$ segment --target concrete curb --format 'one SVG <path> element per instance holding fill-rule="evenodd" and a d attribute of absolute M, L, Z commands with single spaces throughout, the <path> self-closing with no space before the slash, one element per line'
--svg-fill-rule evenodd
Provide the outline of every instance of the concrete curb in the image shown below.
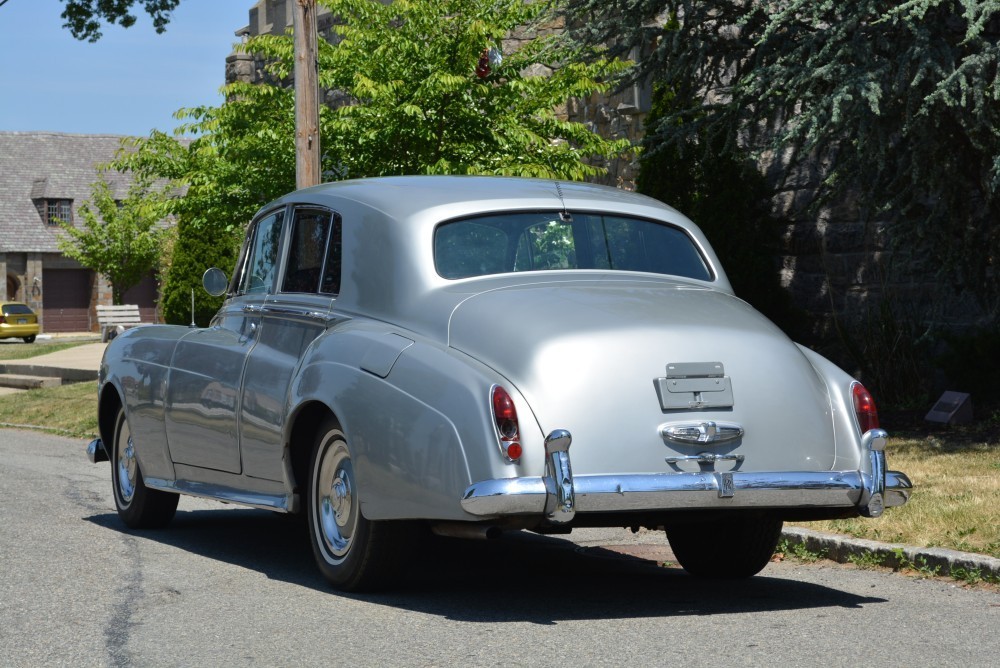
<path fill-rule="evenodd" d="M 46 365 L 42 365 L 19 363 L 0 363 L 0 374 L 10 374 L 62 378 L 64 382 L 73 383 L 77 382 L 96 381 L 98 377 L 98 370 L 59 368 Z"/>
<path fill-rule="evenodd" d="M 961 579 L 977 573 L 979 577 L 995 580 L 1000 579 L 1000 559 L 978 554 L 940 548 L 919 547 L 900 544 L 889 544 L 795 527 L 785 527 L 780 537 L 791 545 L 801 545 L 807 550 L 839 563 L 849 563 L 852 557 L 858 559 L 874 554 L 882 565 L 891 568 L 910 566 L 927 569 L 941 575 L 955 577 Z"/>

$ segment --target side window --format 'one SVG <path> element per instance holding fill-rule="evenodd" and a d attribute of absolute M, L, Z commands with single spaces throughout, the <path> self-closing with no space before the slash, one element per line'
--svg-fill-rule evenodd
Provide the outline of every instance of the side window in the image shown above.
<path fill-rule="evenodd" d="M 281 292 L 314 293 L 319 291 L 321 274 L 326 253 L 326 248 L 331 228 L 332 215 L 328 212 L 311 210 L 296 210 L 290 241 L 287 266 Z"/>
<path fill-rule="evenodd" d="M 248 256 L 241 280 L 239 292 L 249 294 L 261 294 L 270 292 L 272 288 L 274 275 L 277 266 L 279 245 L 283 218 L 283 212 L 277 212 L 260 220 L 253 231 L 253 239 L 248 251 Z"/>
<path fill-rule="evenodd" d="M 473 221 L 467 221 L 456 225 L 446 225 L 439 228 L 435 236 L 435 256 L 439 274 L 446 278 L 459 278 L 505 272 L 504 261 L 509 236 L 498 227 Z"/>
<path fill-rule="evenodd" d="M 342 224 L 341 217 L 337 214 L 333 214 L 332 227 L 327 248 L 320 289 L 320 293 L 335 295 L 339 294 L 341 286 L 342 240 Z"/>

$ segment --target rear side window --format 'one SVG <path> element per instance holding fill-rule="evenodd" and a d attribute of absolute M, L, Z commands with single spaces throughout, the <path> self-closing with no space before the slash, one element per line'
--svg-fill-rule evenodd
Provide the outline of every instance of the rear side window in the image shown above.
<path fill-rule="evenodd" d="M 28 306 L 21 304 L 11 303 L 13 304 L 7 304 L 0 307 L 0 311 L 4 315 L 33 315 L 33 311 Z"/>
<path fill-rule="evenodd" d="M 329 233 L 331 217 L 329 212 L 306 210 L 296 210 L 294 217 L 291 236 L 289 241 L 288 262 L 281 290 L 285 292 L 317 293 L 324 259 L 326 241 Z"/>
<path fill-rule="evenodd" d="M 434 241 L 435 265 L 441 277 L 452 279 L 511 272 L 584 269 L 649 272 L 712 281 L 712 273 L 698 248 L 685 231 L 673 226 L 649 220 L 592 213 L 574 213 L 566 220 L 554 212 L 528 213 L 520 212 L 485 216 L 448 222 L 437 228 Z"/>
<path fill-rule="evenodd" d="M 340 257 L 341 235 L 340 216 L 329 211 L 300 209 L 296 210 L 289 245 L 287 268 L 282 286 L 282 292 L 338 294 L 340 285 Z"/>

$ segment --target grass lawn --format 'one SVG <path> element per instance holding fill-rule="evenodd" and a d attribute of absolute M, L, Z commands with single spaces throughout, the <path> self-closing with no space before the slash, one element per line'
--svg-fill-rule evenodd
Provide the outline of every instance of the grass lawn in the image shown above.
<path fill-rule="evenodd" d="M 82 438 L 94 438 L 97 434 L 97 418 L 96 414 L 97 382 L 93 381 L 63 385 L 58 387 L 31 390 L 0 396 L 0 425 L 20 425 L 43 428 L 54 433 Z"/>
<path fill-rule="evenodd" d="M 20 339 L 0 339 L 0 361 L 7 361 L 25 359 L 63 350 L 98 341 L 99 338 L 89 339 L 49 340 L 39 340 L 30 344 L 23 343 Z"/>
<path fill-rule="evenodd" d="M 990 416 L 969 427 L 929 428 L 917 421 L 899 437 L 891 439 L 886 449 L 890 468 L 905 472 L 914 483 L 915 489 L 909 503 L 901 508 L 888 509 L 881 518 L 802 523 L 804 527 L 881 541 L 923 546 L 936 546 L 986 554 L 1000 559 L 1000 410 L 994 410 Z M 96 383 L 87 382 L 52 388 L 33 390 L 0 397 L 0 423 L 41 426 L 58 433 L 89 439 L 97 434 Z"/>
<path fill-rule="evenodd" d="M 984 554 L 1000 559 L 1000 411 L 971 427 L 940 428 L 890 439 L 886 449 L 889 468 L 905 472 L 914 484 L 914 493 L 905 507 L 888 509 L 879 519 L 860 518 L 820 522 L 799 523 L 803 527 L 879 541 L 931 547 L 941 547 Z"/>

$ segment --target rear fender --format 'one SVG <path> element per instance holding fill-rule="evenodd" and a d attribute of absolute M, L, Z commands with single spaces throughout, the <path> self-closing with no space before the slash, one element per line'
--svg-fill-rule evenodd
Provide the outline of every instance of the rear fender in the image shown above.
<path fill-rule="evenodd" d="M 827 385 L 830 396 L 835 438 L 837 442 L 837 456 L 833 466 L 833 470 L 862 470 L 868 458 L 863 456 L 863 448 L 861 436 L 856 425 L 850 388 L 855 379 L 821 355 L 801 345 L 796 344 Z"/>
<path fill-rule="evenodd" d="M 363 326 L 352 326 L 317 341 L 292 381 L 290 400 L 296 418 L 289 420 L 287 444 L 305 437 L 295 427 L 306 406 L 325 405 L 340 422 L 352 452 L 363 514 L 370 519 L 471 519 L 458 502 L 467 487 L 476 480 L 524 475 L 530 470 L 537 474 L 545 468 L 541 435 L 522 397 L 503 378 L 461 353 L 411 335 Z M 515 401 L 520 418 L 526 455 L 519 464 L 505 464 L 500 455 L 490 411 L 489 389 L 496 383 L 504 383 Z M 369 351 L 377 348 L 386 335 L 412 340 L 391 364 L 362 363 Z M 288 458 L 301 461 L 300 443 L 295 443 L 296 453 Z"/>

